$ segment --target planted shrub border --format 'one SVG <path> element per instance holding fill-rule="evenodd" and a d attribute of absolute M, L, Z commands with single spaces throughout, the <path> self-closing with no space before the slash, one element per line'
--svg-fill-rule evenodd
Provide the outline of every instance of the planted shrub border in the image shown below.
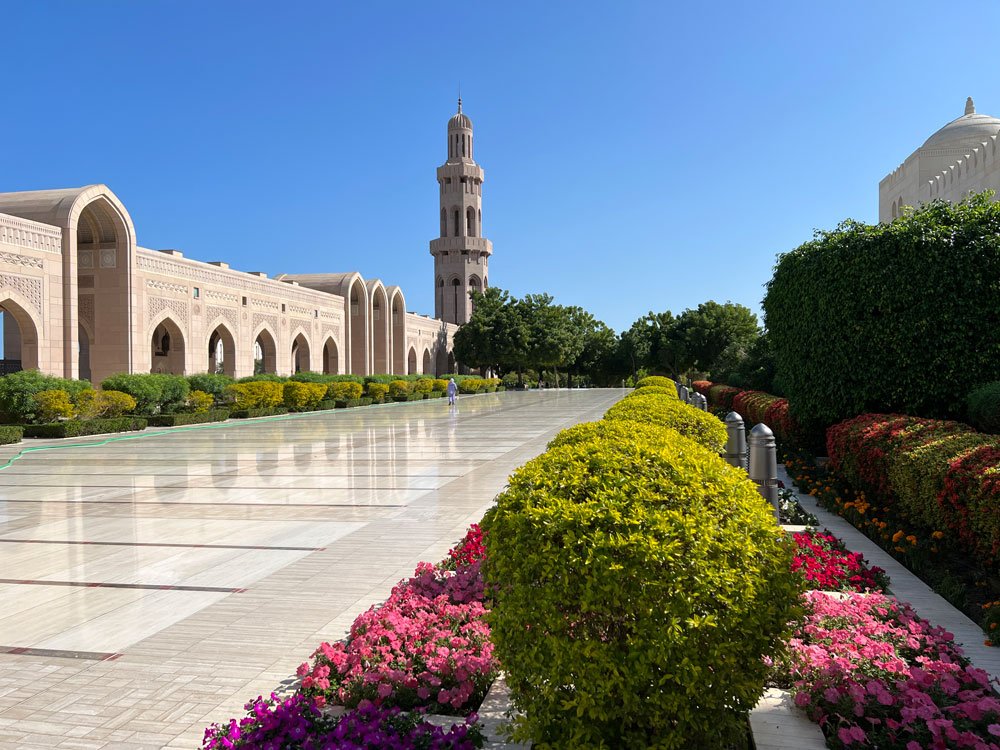
<path fill-rule="evenodd" d="M 230 417 L 230 411 L 223 409 L 217 409 L 204 412 L 184 412 L 172 414 L 164 414 L 156 415 L 146 418 L 149 426 L 162 427 L 177 426 L 218 422 L 224 421 Z"/>
<path fill-rule="evenodd" d="M 288 414 L 288 409 L 283 407 L 272 407 L 268 408 L 238 409 L 231 411 L 229 417 L 235 419 L 242 419 L 281 415 Z"/>
<path fill-rule="evenodd" d="M 84 421 L 72 420 L 56 423 L 24 426 L 24 436 L 35 438 L 62 438 L 101 434 L 144 430 L 147 426 L 147 419 L 138 417 L 127 416 L 118 418 L 104 419 L 95 419 Z"/>
<path fill-rule="evenodd" d="M 0 426 L 0 445 L 13 444 L 21 442 L 24 435 L 24 429 L 22 426 L 12 425 L 7 426 Z"/>

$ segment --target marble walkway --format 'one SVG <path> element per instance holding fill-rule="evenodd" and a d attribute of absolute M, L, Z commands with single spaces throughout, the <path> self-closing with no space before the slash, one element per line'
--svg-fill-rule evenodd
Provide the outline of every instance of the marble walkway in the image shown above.
<path fill-rule="evenodd" d="M 463 398 L 454 411 L 442 400 L 320 413 L 205 428 L 164 430 L 98 447 L 84 447 L 95 438 L 59 442 L 56 450 L 29 453 L 0 472 L 0 748 L 120 748 L 197 748 L 206 724 L 239 715 L 244 701 L 281 686 L 320 641 L 342 638 L 355 616 L 380 599 L 421 560 L 436 561 L 488 507 L 512 470 L 543 450 L 547 441 L 561 428 L 597 418 L 623 394 L 619 389 L 492 394 Z M 18 452 L 22 446 L 3 446 L 0 464 Z"/>

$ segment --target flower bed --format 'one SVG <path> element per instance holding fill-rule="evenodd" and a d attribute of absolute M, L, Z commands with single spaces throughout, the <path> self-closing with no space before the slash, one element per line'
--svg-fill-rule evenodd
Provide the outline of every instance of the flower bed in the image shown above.
<path fill-rule="evenodd" d="M 812 591 L 804 596 L 808 614 L 789 644 L 789 652 L 779 667 L 795 694 L 795 700 L 823 729 L 830 748 L 870 747 L 885 750 L 944 750 L 948 748 L 974 748 L 978 750 L 1000 750 L 1000 702 L 991 688 L 987 672 L 971 666 L 949 633 L 919 618 L 908 605 L 879 594 L 830 595 Z"/>
<path fill-rule="evenodd" d="M 861 553 L 848 551 L 841 540 L 829 533 L 811 530 L 791 534 L 797 549 L 792 564 L 792 570 L 801 571 L 808 585 L 814 589 L 834 591 L 872 591 L 885 592 L 888 585 L 888 578 L 884 570 L 878 567 L 869 568 Z"/>

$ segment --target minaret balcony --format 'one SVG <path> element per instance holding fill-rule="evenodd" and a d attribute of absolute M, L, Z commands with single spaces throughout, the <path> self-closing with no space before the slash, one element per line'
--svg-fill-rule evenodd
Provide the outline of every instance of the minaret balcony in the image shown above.
<path fill-rule="evenodd" d="M 492 243 L 488 239 L 480 237 L 463 237 L 449 237 L 437 238 L 430 241 L 430 254 L 435 255 L 445 251 L 450 253 L 464 250 L 477 252 L 489 255 L 492 253 Z"/>

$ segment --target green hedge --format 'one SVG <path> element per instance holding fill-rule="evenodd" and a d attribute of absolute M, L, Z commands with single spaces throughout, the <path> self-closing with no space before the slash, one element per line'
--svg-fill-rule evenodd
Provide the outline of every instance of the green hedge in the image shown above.
<path fill-rule="evenodd" d="M 24 427 L 12 425 L 7 426 L 0 426 L 0 445 L 12 444 L 21 442 L 23 437 Z"/>
<path fill-rule="evenodd" d="M 24 427 L 24 436 L 34 438 L 62 438 L 101 434 L 144 430 L 147 425 L 147 419 L 129 416 L 115 418 L 86 420 L 88 421 L 72 420 L 56 423 L 37 425 L 28 425 Z"/>
<path fill-rule="evenodd" d="M 991 433 L 1000 433 L 1000 381 L 995 381 L 982 386 L 972 391 L 967 398 L 967 405 L 969 421 L 980 430 Z"/>
<path fill-rule="evenodd" d="M 145 416 L 168 410 L 175 409 L 183 405 L 190 391 L 189 381 L 184 376 L 164 374 L 133 374 L 121 373 L 105 378 L 101 383 L 101 388 L 106 391 L 120 391 L 132 396 L 136 401 L 136 413 Z"/>
<path fill-rule="evenodd" d="M 727 441 L 727 431 L 723 422 L 711 413 L 702 411 L 679 400 L 662 394 L 650 394 L 626 398 L 609 408 L 604 418 L 610 420 L 620 420 L 652 424 L 673 429 L 682 435 L 692 439 L 716 453 L 721 453 Z"/>
<path fill-rule="evenodd" d="M 1000 346 L 1000 206 L 984 193 L 957 204 L 931 202 L 888 224 L 869 225 L 849 220 L 780 257 L 763 301 L 768 335 L 774 352 L 776 372 L 796 418 L 825 426 L 865 412 L 897 412 L 926 417 L 964 418 L 964 403 L 955 394 L 956 384 L 978 385 L 996 379 Z"/>
<path fill-rule="evenodd" d="M 365 397 L 366 398 L 361 398 L 342 400 L 336 400 L 336 408 L 350 408 L 364 406 L 368 406 L 373 403 L 373 399 Z"/>
<path fill-rule="evenodd" d="M 262 408 L 234 410 L 230 412 L 230 418 L 237 419 L 241 419 L 261 417 L 281 415 L 288 413 L 288 409 L 283 407 L 275 407 L 271 408 Z"/>
<path fill-rule="evenodd" d="M 515 721 L 515 738 L 551 748 L 723 748 L 746 737 L 746 714 L 759 699 L 769 672 L 763 658 L 778 649 L 796 612 L 799 582 L 790 571 L 791 551 L 782 539 L 770 510 L 744 472 L 730 466 L 702 446 L 667 429 L 648 426 L 632 430 L 632 423 L 573 427 L 573 438 L 556 437 L 556 446 L 516 471 L 483 522 L 487 552 L 483 568 L 492 594 L 491 635 L 515 705 L 523 715 Z"/>
<path fill-rule="evenodd" d="M 197 413 L 179 413 L 155 415 L 147 418 L 148 425 L 158 427 L 208 423 L 224 421 L 229 418 L 230 413 L 226 408 Z"/>
<path fill-rule="evenodd" d="M 36 393 L 48 390 L 64 390 L 72 399 L 82 391 L 90 389 L 90 383 L 85 380 L 71 380 L 42 374 L 39 370 L 25 370 L 0 377 L 0 419 L 16 422 L 27 422 L 36 418 L 37 404 L 34 397 Z"/>

